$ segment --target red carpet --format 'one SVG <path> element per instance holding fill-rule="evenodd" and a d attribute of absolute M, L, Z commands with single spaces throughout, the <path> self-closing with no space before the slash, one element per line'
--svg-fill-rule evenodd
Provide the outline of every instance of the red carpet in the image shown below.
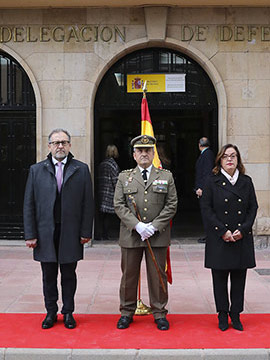
<path fill-rule="evenodd" d="M 221 332 L 217 326 L 217 315 L 167 315 L 171 326 L 169 331 L 158 331 L 151 316 L 134 317 L 134 321 L 127 330 L 118 330 L 115 325 L 120 315 L 96 315 L 74 314 L 78 324 L 75 330 L 66 329 L 63 324 L 62 316 L 58 314 L 58 321 L 53 328 L 46 330 L 41 329 L 41 323 L 45 314 L 11 314 L 0 314 L 0 348 L 57 348 L 80 349 L 191 349 L 218 348 L 270 348 L 270 314 L 243 314 L 241 318 L 244 328 L 243 332 L 236 331 L 231 326 L 226 332 Z"/>

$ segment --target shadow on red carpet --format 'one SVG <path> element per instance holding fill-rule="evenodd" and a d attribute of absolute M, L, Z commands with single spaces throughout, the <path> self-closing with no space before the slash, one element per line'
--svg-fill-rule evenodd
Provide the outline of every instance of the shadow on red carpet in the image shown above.
<path fill-rule="evenodd" d="M 198 315 L 176 314 L 168 315 L 170 326 L 170 331 L 161 331 L 157 329 L 152 316 L 134 317 L 134 321 L 127 330 L 117 330 L 116 325 L 119 315 L 85 314 L 75 314 L 77 325 L 76 329 L 70 330 L 64 327 L 62 315 L 58 315 L 58 321 L 53 328 L 45 330 L 41 329 L 41 323 L 45 314 L 14 314 L 6 313 L 0 315 L 0 348 L 42 348 L 95 349 L 187 349 L 222 348 L 270 348 L 270 314 L 242 314 L 241 318 L 244 328 L 243 332 L 237 331 L 230 326 L 227 331 L 222 332 L 217 328 L 217 315 Z"/>

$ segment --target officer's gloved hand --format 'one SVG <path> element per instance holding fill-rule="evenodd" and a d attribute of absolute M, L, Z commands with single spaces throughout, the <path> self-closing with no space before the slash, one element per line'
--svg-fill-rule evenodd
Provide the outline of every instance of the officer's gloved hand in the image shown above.
<path fill-rule="evenodd" d="M 146 224 L 142 222 L 138 222 L 140 223 L 136 224 L 135 229 L 141 236 L 142 234 L 143 233 L 145 229 L 147 224 Z"/>
<path fill-rule="evenodd" d="M 152 232 L 151 237 L 158 229 L 153 226 L 152 223 L 148 223 L 148 230 Z"/>
<path fill-rule="evenodd" d="M 145 226 L 144 230 L 140 233 L 141 237 L 141 240 L 144 241 L 153 235 L 154 235 L 155 231 L 157 231 L 157 229 L 150 223 L 143 223 Z"/>
<path fill-rule="evenodd" d="M 147 239 L 154 234 L 154 230 L 151 228 L 149 228 L 149 225 L 152 223 L 147 223 L 139 222 L 135 227 L 136 231 L 141 235 L 142 242 L 143 241 L 146 239 Z"/>

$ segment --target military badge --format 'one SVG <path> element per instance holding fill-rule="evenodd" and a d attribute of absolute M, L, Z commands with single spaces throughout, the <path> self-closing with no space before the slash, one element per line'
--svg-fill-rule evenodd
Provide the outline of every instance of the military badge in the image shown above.
<path fill-rule="evenodd" d="M 141 143 L 144 144 L 148 144 L 149 142 L 149 138 L 145 136 L 141 139 Z"/>
<path fill-rule="evenodd" d="M 153 183 L 153 185 L 168 185 L 168 181 L 166 180 L 154 180 Z"/>

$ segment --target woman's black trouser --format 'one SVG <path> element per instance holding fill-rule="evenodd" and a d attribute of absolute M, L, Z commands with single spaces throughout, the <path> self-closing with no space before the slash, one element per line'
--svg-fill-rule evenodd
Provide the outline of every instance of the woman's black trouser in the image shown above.
<path fill-rule="evenodd" d="M 247 269 L 227 270 L 222 270 L 212 269 L 212 275 L 214 295 L 216 306 L 217 312 L 224 311 L 226 312 L 239 313 L 243 311 L 244 301 L 244 294 Z M 228 278 L 230 274 L 230 299 L 229 301 L 228 286 Z"/>

